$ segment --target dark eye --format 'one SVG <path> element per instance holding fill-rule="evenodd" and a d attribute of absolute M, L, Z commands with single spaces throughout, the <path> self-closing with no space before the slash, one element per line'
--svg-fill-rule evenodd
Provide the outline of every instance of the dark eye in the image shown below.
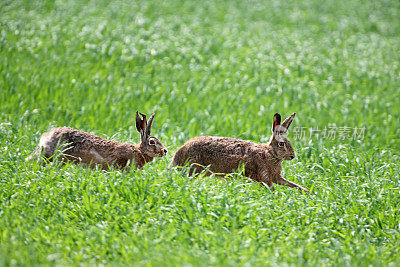
<path fill-rule="evenodd" d="M 150 139 L 149 142 L 150 145 L 155 145 L 155 140 L 154 139 Z"/>
<path fill-rule="evenodd" d="M 279 142 L 278 145 L 280 147 L 282 147 L 286 144 L 283 142 Z"/>

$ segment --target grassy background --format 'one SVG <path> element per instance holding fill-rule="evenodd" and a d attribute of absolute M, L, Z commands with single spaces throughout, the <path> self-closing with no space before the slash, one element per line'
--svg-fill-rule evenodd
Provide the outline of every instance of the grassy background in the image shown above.
<path fill-rule="evenodd" d="M 76 263 L 156 265 L 160 264 L 223 265 L 249 264 L 337 265 L 396 265 L 400 263 L 400 184 L 399 180 L 400 118 L 400 3 L 396 1 L 315 1 L 121 1 L 0 1 L 0 265 L 17 264 L 71 264 Z M 339 127 L 366 127 L 366 134 L 362 140 L 314 138 L 292 140 L 298 157 L 294 161 L 284 163 L 284 177 L 312 190 L 314 195 L 307 196 L 289 188 L 278 186 L 276 192 L 261 189 L 238 175 L 227 181 L 211 177 L 191 179 L 166 169 L 174 151 L 188 139 L 202 134 L 226 136 L 262 142 L 268 140 L 273 113 L 280 112 L 283 116 L 298 112 L 293 126 L 310 128 Z M 135 110 L 157 113 L 152 133 L 169 148 L 170 154 L 147 165 L 142 170 L 125 173 L 85 169 L 79 166 L 39 165 L 23 161 L 35 147 L 41 134 L 54 126 L 70 126 L 119 141 L 138 142 L 139 138 L 134 126 Z"/>

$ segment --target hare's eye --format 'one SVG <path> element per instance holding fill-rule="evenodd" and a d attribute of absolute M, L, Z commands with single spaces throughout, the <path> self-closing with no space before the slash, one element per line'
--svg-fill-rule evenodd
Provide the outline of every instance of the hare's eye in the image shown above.
<path fill-rule="evenodd" d="M 149 141 L 149 145 L 155 145 L 155 140 L 154 139 L 150 139 Z"/>
<path fill-rule="evenodd" d="M 285 143 L 283 142 L 279 142 L 278 145 L 280 147 L 284 147 Z"/>

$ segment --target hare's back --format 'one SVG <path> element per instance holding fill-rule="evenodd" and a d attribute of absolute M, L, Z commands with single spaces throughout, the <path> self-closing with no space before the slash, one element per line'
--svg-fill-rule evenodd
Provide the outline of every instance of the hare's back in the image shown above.
<path fill-rule="evenodd" d="M 45 153 L 50 157 L 54 152 L 57 146 L 64 146 L 68 148 L 65 152 L 72 155 L 75 154 L 80 154 L 88 150 L 95 148 L 100 151 L 104 150 L 108 150 L 113 147 L 119 143 L 109 140 L 105 139 L 95 135 L 68 127 L 61 127 L 53 129 L 42 136 L 40 141 L 39 146 L 44 148 Z"/>
<path fill-rule="evenodd" d="M 227 172 L 237 168 L 240 163 L 247 162 L 256 149 L 256 144 L 248 141 L 223 137 L 201 136 L 188 140 L 176 153 L 173 160 L 173 165 L 183 166 L 188 163 L 197 163 L 206 166 L 211 165 L 211 170 L 218 172 Z"/>
<path fill-rule="evenodd" d="M 219 154 L 223 154 L 240 155 L 242 156 L 248 154 L 250 150 L 254 149 L 256 144 L 252 143 L 253 142 L 243 140 L 225 137 L 209 136 L 201 136 L 190 139 L 183 145 L 195 151 L 200 151 L 204 153 Z"/>

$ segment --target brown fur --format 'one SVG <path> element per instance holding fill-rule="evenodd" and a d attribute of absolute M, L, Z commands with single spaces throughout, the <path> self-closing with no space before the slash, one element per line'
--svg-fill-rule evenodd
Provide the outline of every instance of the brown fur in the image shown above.
<path fill-rule="evenodd" d="M 95 135 L 68 127 L 64 127 L 56 128 L 42 135 L 38 146 L 35 150 L 33 156 L 26 158 L 29 159 L 39 156 L 42 151 L 45 161 L 51 161 L 57 148 L 61 148 L 62 155 L 61 159 L 71 161 L 75 163 L 82 163 L 87 164 L 92 167 L 96 165 L 100 165 L 102 169 L 107 170 L 111 167 L 122 169 L 130 166 L 133 161 L 136 168 L 142 168 L 147 162 L 151 162 L 154 157 L 163 157 L 167 152 L 165 147 L 157 138 L 150 136 L 151 124 L 155 114 L 146 123 L 146 116 L 142 113 L 142 120 L 137 112 L 136 117 L 137 130 L 141 133 L 141 143 L 137 145 L 133 145 L 128 143 L 122 143 L 102 138 Z"/>
<path fill-rule="evenodd" d="M 223 137 L 202 136 L 193 138 L 189 140 L 181 147 L 176 152 L 172 161 L 171 166 L 181 166 L 190 165 L 190 172 L 199 173 L 205 170 L 206 165 L 211 172 L 226 174 L 234 172 L 244 163 L 244 175 L 255 181 L 264 183 L 273 189 L 273 183 L 290 186 L 309 192 L 308 190 L 298 185 L 283 178 L 281 174 L 283 160 L 290 160 L 294 158 L 295 154 L 289 140 L 284 136 L 278 134 L 283 132 L 285 133 L 293 120 L 296 113 L 294 113 L 282 123 L 281 127 L 277 127 L 280 123 L 280 114 L 275 114 L 274 118 L 273 129 L 274 133 L 269 142 L 265 144 L 259 144 L 247 141 Z"/>

